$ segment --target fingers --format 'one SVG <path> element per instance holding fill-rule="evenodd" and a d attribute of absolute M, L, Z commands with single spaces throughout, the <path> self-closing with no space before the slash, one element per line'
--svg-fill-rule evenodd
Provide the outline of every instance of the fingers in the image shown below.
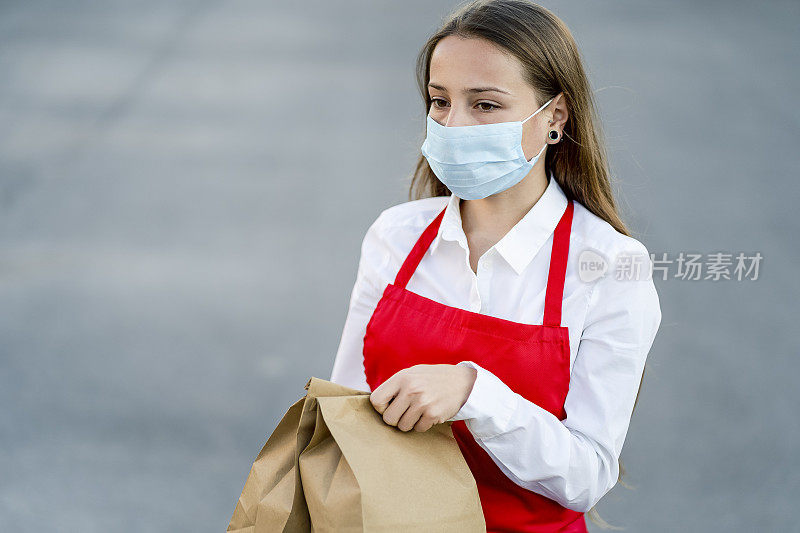
<path fill-rule="evenodd" d="M 400 392 L 400 381 L 394 375 L 385 381 L 370 394 L 370 401 L 378 413 L 383 414 L 391 403 L 393 399 Z"/>
<path fill-rule="evenodd" d="M 416 406 L 410 406 L 401 416 L 396 424 L 397 428 L 405 432 L 415 428 L 423 414 L 423 409 L 418 405 Z"/>
<path fill-rule="evenodd" d="M 440 418 L 435 416 L 421 409 L 415 414 L 409 416 L 408 424 L 403 417 L 398 424 L 397 428 L 406 431 L 413 429 L 417 432 L 424 432 L 429 430 L 432 426 L 441 422 Z"/>
<path fill-rule="evenodd" d="M 414 427 L 414 430 L 418 432 L 423 432 L 427 431 L 434 425 L 441 421 L 432 416 L 427 415 L 423 415 L 419 420 Z"/>
<path fill-rule="evenodd" d="M 414 427 L 422 414 L 422 410 L 419 406 L 411 407 L 412 395 L 408 393 L 408 388 L 403 386 L 402 377 L 395 375 L 388 379 L 371 393 L 370 400 L 374 407 L 383 417 L 384 422 L 389 425 L 396 426 L 403 431 L 408 431 Z"/>
<path fill-rule="evenodd" d="M 415 366 L 411 368 L 399 371 L 385 381 L 370 394 L 370 402 L 378 413 L 382 415 L 384 422 L 406 432 L 412 429 L 421 432 L 426 431 L 436 424 L 442 422 L 441 417 L 434 416 L 431 412 L 432 407 L 430 399 L 425 399 L 425 395 L 421 394 L 421 384 L 409 379 L 409 373 L 418 370 Z"/>
<path fill-rule="evenodd" d="M 401 419 L 409 409 L 411 403 L 409 395 L 401 393 L 393 399 L 388 407 L 383 414 L 383 421 L 389 425 L 397 426 Z M 420 418 L 418 414 L 416 418 Z"/>
<path fill-rule="evenodd" d="M 413 429 L 418 432 L 424 432 L 430 429 L 434 425 L 442 422 L 442 418 L 433 414 L 430 407 L 422 403 L 412 401 L 413 396 L 405 396 L 402 392 L 392 403 L 386 411 L 383 417 L 385 422 L 390 425 L 394 425 L 402 431 L 406 432 Z M 395 404 L 398 406 L 396 412 L 394 409 Z"/>

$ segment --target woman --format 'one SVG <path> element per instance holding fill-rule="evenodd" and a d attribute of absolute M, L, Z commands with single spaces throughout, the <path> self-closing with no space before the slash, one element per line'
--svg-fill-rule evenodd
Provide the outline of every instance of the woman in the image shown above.
<path fill-rule="evenodd" d="M 619 457 L 637 397 L 646 359 L 661 320 L 659 300 L 650 275 L 651 262 L 645 245 L 630 236 L 617 213 L 592 95 L 574 39 L 562 21 L 546 9 L 523 0 L 474 1 L 453 14 L 420 52 L 417 74 L 427 111 L 427 133 L 411 186 L 418 199 L 383 209 L 364 237 L 356 282 L 331 378 L 333 382 L 371 392 L 371 401 L 386 422 L 403 431 L 425 431 L 435 424 L 451 420 L 454 435 L 477 483 L 488 531 L 587 531 L 584 516 L 619 480 Z"/>

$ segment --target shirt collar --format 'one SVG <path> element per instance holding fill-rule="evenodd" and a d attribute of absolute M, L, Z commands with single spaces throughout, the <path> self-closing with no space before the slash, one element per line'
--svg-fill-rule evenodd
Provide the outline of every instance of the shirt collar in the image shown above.
<path fill-rule="evenodd" d="M 522 273 L 555 229 L 568 204 L 568 199 L 551 172 L 548 185 L 543 194 L 528 212 L 493 246 L 518 275 Z M 467 239 L 463 230 L 458 197 L 451 193 L 437 234 L 430 246 L 431 251 L 435 251 L 441 241 L 456 241 L 464 250 L 468 251 Z"/>

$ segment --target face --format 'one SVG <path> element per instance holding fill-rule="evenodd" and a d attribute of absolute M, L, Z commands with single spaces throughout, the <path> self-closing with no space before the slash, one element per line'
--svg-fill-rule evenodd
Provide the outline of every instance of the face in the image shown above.
<path fill-rule="evenodd" d="M 435 121 L 447 127 L 525 120 L 547 100 L 537 102 L 535 91 L 523 78 L 523 67 L 519 61 L 492 43 L 483 39 L 462 37 L 451 35 L 442 39 L 436 46 L 431 57 L 430 78 L 428 89 L 431 100 L 430 115 Z M 559 94 L 550 105 L 523 123 L 523 150 L 529 159 L 537 154 L 548 140 L 547 133 L 552 128 L 557 128 L 560 134 L 567 110 L 563 109 L 563 95 Z M 551 125 L 548 121 L 552 119 L 557 120 Z"/>

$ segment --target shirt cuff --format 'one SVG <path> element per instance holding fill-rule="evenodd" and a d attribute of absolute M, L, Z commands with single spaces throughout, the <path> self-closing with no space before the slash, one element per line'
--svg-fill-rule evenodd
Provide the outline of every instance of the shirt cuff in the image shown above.
<path fill-rule="evenodd" d="M 495 375 L 472 361 L 461 361 L 457 365 L 473 367 L 477 372 L 476 379 L 471 392 L 461 409 L 451 418 L 447 422 L 459 420 L 464 420 L 467 427 L 476 438 L 486 439 L 491 438 L 506 432 L 510 420 L 518 405 L 518 395 L 513 391 Z"/>

